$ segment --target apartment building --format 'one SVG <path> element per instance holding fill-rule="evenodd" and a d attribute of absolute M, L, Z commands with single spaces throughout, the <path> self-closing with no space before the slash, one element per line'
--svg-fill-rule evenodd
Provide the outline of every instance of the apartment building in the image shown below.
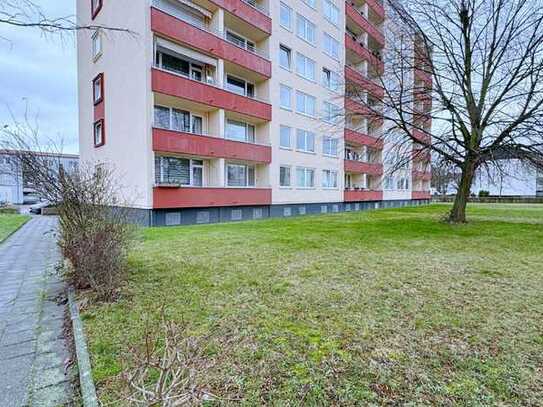
<path fill-rule="evenodd" d="M 379 0 L 161 0 L 77 0 L 77 15 L 80 23 L 128 29 L 130 33 L 115 33 L 104 30 L 78 33 L 79 104 L 80 108 L 80 152 L 82 161 L 113 166 L 127 203 L 143 224 L 164 225 L 212 222 L 357 210 L 428 202 L 429 197 L 426 166 L 408 168 L 403 175 L 384 176 L 387 166 L 383 159 L 385 144 L 379 139 L 384 121 L 366 119 L 366 107 L 344 95 L 346 87 L 356 84 L 367 91 L 368 102 L 378 103 L 384 93 L 377 80 L 387 68 L 382 60 L 385 38 L 386 12 Z M 429 78 L 422 76 L 419 80 L 426 84 Z M 427 156 L 419 162 L 426 164 Z"/>

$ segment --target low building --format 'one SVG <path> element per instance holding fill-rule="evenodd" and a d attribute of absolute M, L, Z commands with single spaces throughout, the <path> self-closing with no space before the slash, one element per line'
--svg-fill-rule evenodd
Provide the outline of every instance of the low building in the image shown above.
<path fill-rule="evenodd" d="M 32 184 L 32 175 L 22 164 L 19 159 L 20 151 L 2 150 L 0 153 L 0 203 L 17 204 L 25 204 L 25 197 L 36 195 L 37 186 Z M 79 155 L 68 154 L 33 153 L 38 154 L 43 158 L 44 164 L 50 166 L 57 172 L 61 166 L 68 171 L 74 171 L 79 165 Z"/>
<path fill-rule="evenodd" d="M 501 160 L 498 167 L 487 170 L 480 170 L 475 179 L 472 188 L 472 193 L 478 195 L 480 191 L 488 191 L 489 195 L 506 197 L 510 196 L 533 197 L 543 197 L 543 170 L 531 166 L 512 159 L 513 160 Z"/>

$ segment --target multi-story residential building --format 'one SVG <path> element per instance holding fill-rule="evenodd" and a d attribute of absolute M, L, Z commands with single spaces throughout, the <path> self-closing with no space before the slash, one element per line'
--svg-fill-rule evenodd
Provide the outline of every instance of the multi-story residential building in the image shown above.
<path fill-rule="evenodd" d="M 128 29 L 130 33 L 122 34 L 106 31 L 78 32 L 80 131 L 80 152 L 83 161 L 112 164 L 131 206 L 139 211 L 142 223 L 155 225 L 208 222 L 343 211 L 426 202 L 428 186 L 411 182 L 418 173 L 409 174 L 384 186 L 383 142 L 380 138 L 383 120 L 368 120 L 366 107 L 345 95 L 345 88 L 355 84 L 366 91 L 368 103 L 378 103 L 384 93 L 377 78 L 387 69 L 383 62 L 385 10 L 379 0 L 143 0 L 77 0 L 77 13 L 80 23 Z"/>

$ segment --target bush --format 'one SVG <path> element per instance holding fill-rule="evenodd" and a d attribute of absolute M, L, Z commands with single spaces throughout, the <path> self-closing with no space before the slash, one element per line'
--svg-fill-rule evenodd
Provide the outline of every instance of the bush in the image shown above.
<path fill-rule="evenodd" d="M 490 196 L 490 192 L 485 190 L 480 190 L 478 196 L 481 197 L 488 197 Z"/>

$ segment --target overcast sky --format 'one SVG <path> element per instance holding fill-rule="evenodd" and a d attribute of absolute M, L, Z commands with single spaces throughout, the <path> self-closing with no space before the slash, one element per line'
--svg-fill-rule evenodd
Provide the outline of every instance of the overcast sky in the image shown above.
<path fill-rule="evenodd" d="M 77 131 L 77 82 L 75 36 L 67 36 L 61 38 L 54 36 L 44 38 L 38 30 L 26 28 L 10 28 L 0 24 L 0 125 L 13 124 L 12 113 L 16 120 L 23 120 L 26 106 L 33 117 L 37 117 L 40 133 L 49 137 L 63 140 L 66 152 L 78 152 Z M 75 1 L 67 0 L 37 0 L 47 15 L 53 17 L 73 16 L 75 12 Z"/>

